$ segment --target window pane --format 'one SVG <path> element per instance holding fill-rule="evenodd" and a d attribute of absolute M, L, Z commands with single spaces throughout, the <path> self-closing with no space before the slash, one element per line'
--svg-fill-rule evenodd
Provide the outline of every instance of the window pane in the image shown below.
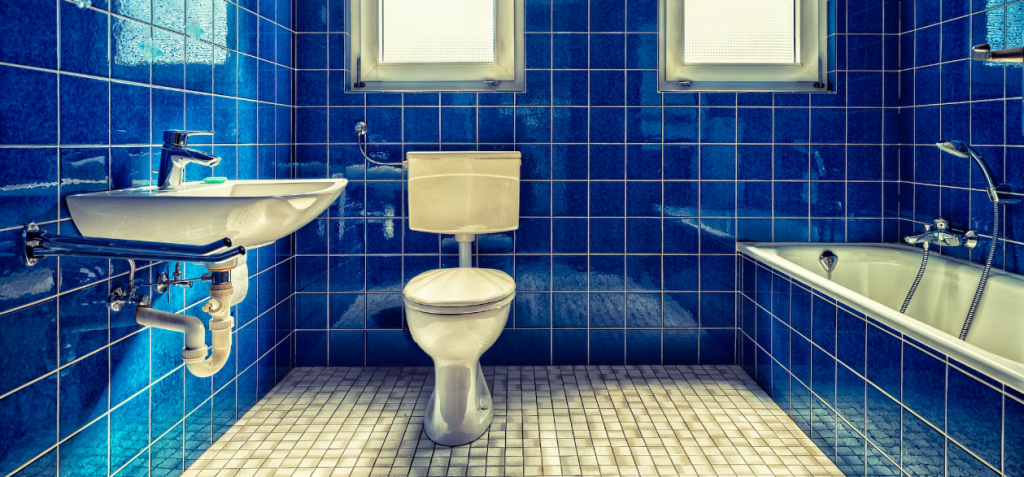
<path fill-rule="evenodd" d="M 795 0 L 684 0 L 684 46 L 685 64 L 787 64 L 796 62 L 796 13 Z"/>
<path fill-rule="evenodd" d="M 381 38 L 381 63 L 483 63 L 495 61 L 496 13 L 495 0 L 379 0 L 381 16 L 380 34 Z"/>

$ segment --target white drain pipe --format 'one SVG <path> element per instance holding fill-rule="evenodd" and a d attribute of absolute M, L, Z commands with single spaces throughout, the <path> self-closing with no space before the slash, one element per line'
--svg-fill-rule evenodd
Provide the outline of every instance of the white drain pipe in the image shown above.
<path fill-rule="evenodd" d="M 135 320 L 141 325 L 184 333 L 186 345 L 182 352 L 182 357 L 189 371 L 197 377 L 209 377 L 219 371 L 229 359 L 232 343 L 231 333 L 234 321 L 230 315 L 230 306 L 233 289 L 231 281 L 211 285 L 210 298 L 202 309 L 211 315 L 209 324 L 212 335 L 212 353 L 207 357 L 208 347 L 205 342 L 205 328 L 201 320 L 193 316 L 169 313 L 141 306 L 136 309 Z"/>

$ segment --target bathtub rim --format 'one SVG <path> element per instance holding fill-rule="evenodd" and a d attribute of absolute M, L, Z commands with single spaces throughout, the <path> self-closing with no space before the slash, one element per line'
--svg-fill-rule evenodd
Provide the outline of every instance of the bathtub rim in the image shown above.
<path fill-rule="evenodd" d="M 842 299 L 848 305 L 863 312 L 868 316 L 980 372 L 1024 394 L 1024 365 L 994 354 L 970 343 L 965 342 L 888 307 L 876 301 L 817 275 L 806 269 L 778 255 L 777 246 L 796 246 L 812 249 L 820 247 L 822 251 L 830 248 L 847 247 L 863 247 L 896 250 L 921 254 L 921 249 L 900 244 L 765 242 L 737 242 L 736 249 L 739 254 L 748 256 L 792 277 L 833 298 Z M 980 268 L 977 264 L 942 255 L 945 260 L 957 261 Z"/>

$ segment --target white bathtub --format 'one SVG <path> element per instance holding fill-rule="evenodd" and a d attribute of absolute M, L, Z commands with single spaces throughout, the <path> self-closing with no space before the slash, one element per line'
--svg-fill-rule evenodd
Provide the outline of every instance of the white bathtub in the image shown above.
<path fill-rule="evenodd" d="M 953 358 L 1024 393 L 1024 277 L 992 269 L 986 290 L 965 343 L 958 338 L 981 275 L 982 266 L 932 253 L 923 279 L 905 315 L 898 312 L 919 269 L 922 253 L 919 249 L 897 244 L 823 244 L 737 243 L 738 251 L 798 280 Z M 817 258 L 826 250 L 830 250 L 840 258 L 829 282 Z"/>

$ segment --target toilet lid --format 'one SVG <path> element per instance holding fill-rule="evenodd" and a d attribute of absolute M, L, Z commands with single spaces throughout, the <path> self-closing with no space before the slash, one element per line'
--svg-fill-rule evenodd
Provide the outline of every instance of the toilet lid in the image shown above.
<path fill-rule="evenodd" d="M 507 274 L 499 270 L 475 268 L 448 268 L 428 271 L 417 276 L 406 285 L 403 292 L 405 297 L 415 303 L 434 306 L 470 306 L 499 301 L 515 292 L 515 281 Z"/>

